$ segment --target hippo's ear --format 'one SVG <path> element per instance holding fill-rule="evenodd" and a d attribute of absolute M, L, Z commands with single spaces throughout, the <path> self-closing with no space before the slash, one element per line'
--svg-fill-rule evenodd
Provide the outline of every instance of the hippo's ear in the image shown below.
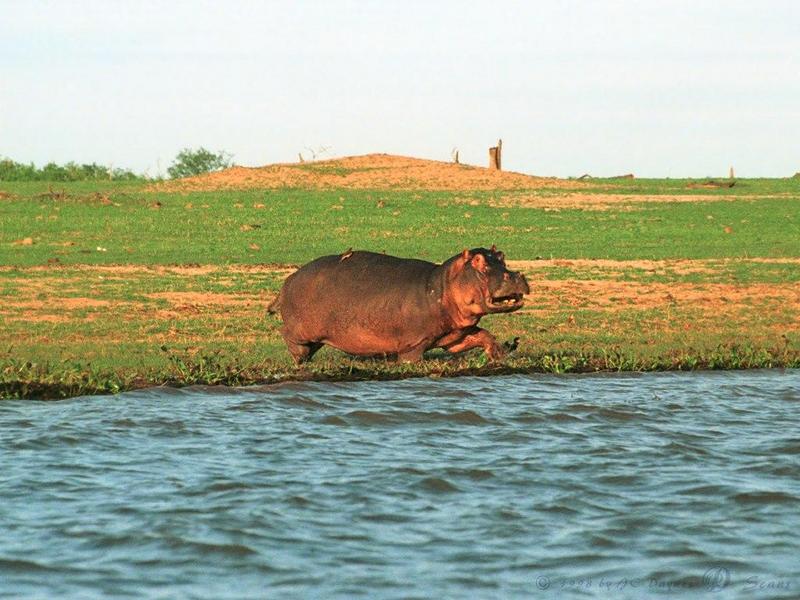
<path fill-rule="evenodd" d="M 472 255 L 469 249 L 464 249 L 462 253 L 456 257 L 453 261 L 449 272 L 449 276 L 451 279 L 458 275 L 464 268 L 467 263 L 469 262 L 472 257 Z"/>
<path fill-rule="evenodd" d="M 492 244 L 491 248 L 490 250 L 494 257 L 498 259 L 501 263 L 505 264 L 505 256 L 503 252 L 498 250 L 495 244 Z"/>
<path fill-rule="evenodd" d="M 471 264 L 473 268 L 481 273 L 485 274 L 488 269 L 488 264 L 484 255 L 480 253 L 478 253 L 473 256 L 471 260 Z"/>

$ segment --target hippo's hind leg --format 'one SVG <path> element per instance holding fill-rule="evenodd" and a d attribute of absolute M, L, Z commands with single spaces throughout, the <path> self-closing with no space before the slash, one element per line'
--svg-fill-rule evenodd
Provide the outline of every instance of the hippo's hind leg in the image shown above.
<path fill-rule="evenodd" d="M 412 362 L 418 362 L 422 360 L 424 352 L 428 347 L 428 344 L 421 344 L 397 354 L 397 363 Z"/>
<path fill-rule="evenodd" d="M 291 341 L 287 339 L 286 342 L 288 350 L 296 364 L 300 365 L 311 360 L 313 356 L 324 344 L 320 342 L 315 342 L 299 343 Z"/>

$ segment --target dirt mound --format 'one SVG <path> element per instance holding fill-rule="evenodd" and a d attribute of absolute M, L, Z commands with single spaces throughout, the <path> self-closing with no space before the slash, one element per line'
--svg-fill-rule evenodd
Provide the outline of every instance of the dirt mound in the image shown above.
<path fill-rule="evenodd" d="M 275 164 L 257 168 L 235 167 L 213 173 L 157 184 L 151 189 L 163 191 L 198 191 L 228 189 L 317 188 L 454 190 L 512 190 L 548 187 L 581 187 L 579 183 L 459 164 L 383 154 L 371 154 L 316 162 Z"/>

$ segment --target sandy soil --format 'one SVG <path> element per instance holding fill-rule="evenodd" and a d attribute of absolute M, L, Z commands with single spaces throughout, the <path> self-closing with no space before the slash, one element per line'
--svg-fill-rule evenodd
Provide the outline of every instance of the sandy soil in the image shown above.
<path fill-rule="evenodd" d="M 757 304 L 777 303 L 797 311 L 800 318 L 800 286 L 792 284 L 757 284 L 739 285 L 712 283 L 644 283 L 601 280 L 537 280 L 533 282 L 531 298 L 535 304 L 546 305 L 551 309 L 568 306 L 588 308 L 606 308 L 612 310 L 662 308 L 672 305 L 688 306 L 709 311 L 718 311 Z"/>
<path fill-rule="evenodd" d="M 800 258 L 773 258 L 755 257 L 744 259 L 712 259 L 706 260 L 688 259 L 646 260 L 577 259 L 563 259 L 507 260 L 508 266 L 515 270 L 528 270 L 532 271 L 557 267 L 596 268 L 616 272 L 628 269 L 639 269 L 657 271 L 669 269 L 678 273 L 711 272 L 716 264 L 727 263 L 794 264 L 800 266 Z M 40 265 L 25 267 L 0 265 L 0 272 L 51 272 L 60 278 L 59 272 L 71 272 L 123 277 L 132 274 L 148 274 L 188 276 L 204 275 L 221 272 L 234 273 L 275 273 L 281 275 L 287 275 L 297 269 L 296 265 L 285 264 L 219 265 Z"/>
<path fill-rule="evenodd" d="M 539 177 L 507 171 L 495 171 L 488 168 L 383 154 L 370 154 L 316 162 L 275 164 L 257 168 L 235 167 L 217 172 L 151 186 L 155 191 L 200 191 L 230 189 L 279 188 L 342 188 L 365 189 L 458 190 L 513 190 L 560 187 L 579 189 L 587 185 L 579 182 Z"/>
<path fill-rule="evenodd" d="M 800 330 L 800 286 L 794 283 L 770 284 L 759 283 L 743 285 L 722 283 L 645 283 L 615 280 L 613 274 L 632 268 L 659 270 L 666 268 L 708 273 L 718 261 L 686 260 L 672 261 L 552 260 L 510 261 L 509 266 L 527 273 L 533 291 L 524 311 L 531 312 L 579 309 L 599 310 L 611 313 L 634 309 L 693 309 L 716 319 L 722 315 L 751 314 L 754 310 L 767 314 L 776 309 L 796 315 L 790 328 L 795 331 Z M 0 316 L 15 321 L 38 322 L 61 322 L 75 319 L 95 320 L 110 310 L 138 319 L 194 319 L 198 313 L 222 319 L 245 314 L 260 318 L 274 294 L 262 289 L 254 289 L 252 293 L 176 291 L 149 294 L 151 301 L 123 301 L 75 295 L 88 274 L 125 278 L 170 273 L 179 280 L 210 273 L 273 273 L 283 278 L 295 269 L 290 266 L 268 265 L 225 267 L 216 266 L 164 267 L 123 266 L 41 267 L 21 268 L 18 283 L 20 294 L 6 297 L 0 311 Z M 603 279 L 545 279 L 538 270 L 559 266 L 597 269 L 609 275 Z M 53 277 L 24 278 L 25 271 L 38 272 L 48 269 L 54 271 Z M 774 259 L 769 262 L 800 264 L 800 259 Z M 170 308 L 165 310 L 158 305 L 166 300 Z M 73 311 L 89 311 L 88 315 L 75 315 Z M 770 259 L 753 259 L 762 263 Z"/>
<path fill-rule="evenodd" d="M 668 271 L 676 274 L 711 273 L 715 272 L 720 265 L 748 263 L 773 264 L 795 264 L 800 266 L 800 258 L 751 258 L 747 259 L 714 259 L 706 260 L 684 259 L 654 260 L 562 259 L 518 260 L 509 260 L 506 265 L 513 270 L 520 270 L 532 272 L 560 267 L 595 270 L 601 271 L 611 275 L 633 269 L 638 269 L 653 273 L 664 273 Z"/>
<path fill-rule="evenodd" d="M 20 271 L 21 273 L 28 272 L 52 272 L 56 275 L 59 271 L 92 273 L 100 275 L 124 277 L 128 275 L 147 274 L 189 276 L 205 275 L 218 272 L 239 273 L 275 273 L 288 275 L 298 267 L 291 265 L 261 264 L 220 266 L 214 265 L 126 265 L 39 265 L 27 267 L 0 265 L 0 272 Z"/>
<path fill-rule="evenodd" d="M 591 194 L 576 192 L 543 196 L 531 194 L 521 194 L 509 195 L 496 200 L 481 200 L 481 203 L 487 203 L 491 206 L 500 207 L 525 207 L 549 210 L 572 209 L 597 210 L 607 210 L 612 208 L 616 210 L 635 210 L 637 204 L 660 203 L 711 202 L 741 200 L 768 200 L 786 198 L 779 195 L 754 195 L 750 196 L 686 194 Z"/>

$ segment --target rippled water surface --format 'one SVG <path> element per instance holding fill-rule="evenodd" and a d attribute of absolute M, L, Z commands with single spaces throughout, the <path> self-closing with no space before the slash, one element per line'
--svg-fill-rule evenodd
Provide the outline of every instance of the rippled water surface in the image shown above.
<path fill-rule="evenodd" d="M 640 598 L 685 596 L 728 598 L 800 598 L 800 373 L 765 371 L 607 376 L 521 376 L 351 383 L 306 383 L 244 389 L 159 389 L 51 403 L 0 402 L 0 594 L 15 598 L 108 597 L 273 598 L 298 597 L 545 598 L 584 597 Z"/>

